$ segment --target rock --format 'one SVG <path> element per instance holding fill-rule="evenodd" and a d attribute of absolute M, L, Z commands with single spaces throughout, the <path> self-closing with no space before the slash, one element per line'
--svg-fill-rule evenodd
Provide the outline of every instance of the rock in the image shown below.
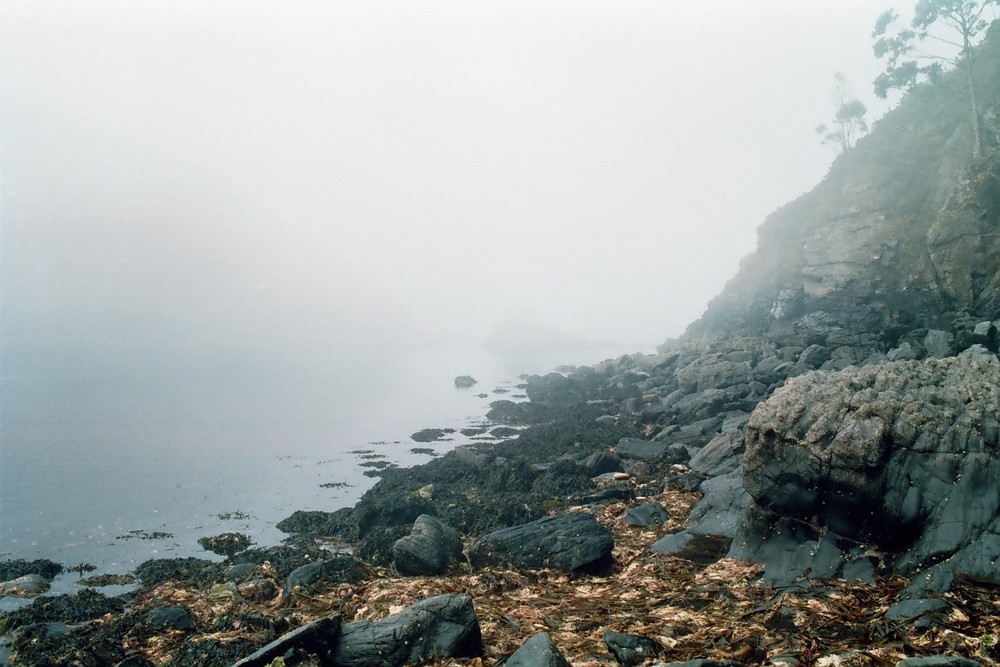
<path fill-rule="evenodd" d="M 427 428 L 414 433 L 410 436 L 413 441 L 420 442 L 433 442 L 443 439 L 445 436 L 455 432 L 455 429 L 447 428 L 442 429 L 438 428 Z"/>
<path fill-rule="evenodd" d="M 570 667 L 568 662 L 552 641 L 550 636 L 544 632 L 540 632 L 527 639 L 504 663 L 504 667 Z"/>
<path fill-rule="evenodd" d="M 667 522 L 670 518 L 668 513 L 662 504 L 658 502 L 653 502 L 631 507 L 626 510 L 625 520 L 628 525 L 651 528 L 659 526 Z"/>
<path fill-rule="evenodd" d="M 687 465 L 694 471 L 710 476 L 716 476 L 726 474 L 736 470 L 741 463 L 744 450 L 744 438 L 741 430 L 732 430 L 718 435 L 691 457 Z"/>
<path fill-rule="evenodd" d="M 203 537 L 198 539 L 198 544 L 204 549 L 229 558 L 246 549 L 253 543 L 248 536 L 241 533 L 232 532 L 209 537 Z"/>
<path fill-rule="evenodd" d="M 810 531 L 791 530 L 792 521 L 848 539 L 844 544 L 867 543 L 883 553 L 900 553 L 892 564 L 903 575 L 914 575 L 907 596 L 947 590 L 956 570 L 974 576 L 992 577 L 1000 554 L 1000 490 L 994 482 L 1000 475 L 1000 361 L 992 354 L 963 354 L 958 357 L 884 363 L 830 373 L 810 373 L 793 379 L 755 410 L 747 426 L 743 481 L 759 510 L 750 513 L 737 542 L 741 557 L 757 560 L 767 557 L 783 560 L 795 549 L 789 541 L 789 530 L 804 542 L 816 542 Z M 867 576 L 871 569 L 852 547 L 843 552 L 832 540 L 817 542 L 829 555 L 822 571 L 835 573 L 847 566 L 853 573 Z M 841 554 L 839 566 L 834 567 L 834 551 Z M 782 521 L 788 530 L 774 529 Z M 813 564 L 810 576 L 819 576 Z"/>
<path fill-rule="evenodd" d="M 734 538 L 745 507 L 751 499 L 744 486 L 739 469 L 730 473 L 702 481 L 698 486 L 704 497 L 693 507 L 688 519 L 688 529 L 692 532 L 705 535 L 714 535 Z"/>
<path fill-rule="evenodd" d="M 330 664 L 341 631 L 341 615 L 337 614 L 332 616 L 316 620 L 280 637 L 233 665 L 233 667 L 266 667 L 275 664 L 280 657 L 282 665 L 293 665 L 299 662 L 296 658 L 308 656 L 318 659 L 321 664 Z"/>
<path fill-rule="evenodd" d="M 655 659 L 661 648 L 652 640 L 645 637 L 620 633 L 612 630 L 607 630 L 603 636 L 606 646 L 618 663 L 627 667 L 633 667 L 647 661 Z"/>
<path fill-rule="evenodd" d="M 979 667 L 981 663 L 971 659 L 958 656 L 934 655 L 936 656 L 915 657 L 907 658 L 896 663 L 896 667 Z"/>
<path fill-rule="evenodd" d="M 434 658 L 457 658 L 482 656 L 483 650 L 481 634 L 471 597 L 467 595 L 443 595 L 423 600 L 400 613 L 376 622 L 361 620 L 344 625 L 331 664 L 355 667 L 392 667 L 421 662 Z"/>
<path fill-rule="evenodd" d="M 146 615 L 146 622 L 151 626 L 163 630 L 187 630 L 193 628 L 196 623 L 195 617 L 188 608 L 182 605 L 165 605 L 150 609 Z"/>
<path fill-rule="evenodd" d="M 667 663 L 658 663 L 653 667 L 744 667 L 742 663 L 736 661 L 720 659 L 695 659 L 690 661 Z"/>
<path fill-rule="evenodd" d="M 454 384 L 456 388 L 469 388 L 477 384 L 477 380 L 473 377 L 468 375 L 462 375 L 455 377 Z"/>
<path fill-rule="evenodd" d="M 635 438 L 623 438 L 617 443 L 616 450 L 620 457 L 625 458 L 648 460 L 655 460 L 665 455 L 670 448 L 669 444 L 661 442 L 644 440 Z"/>
<path fill-rule="evenodd" d="M 885 614 L 885 619 L 891 621 L 915 626 L 919 628 L 940 624 L 943 616 L 942 612 L 951 606 L 940 598 L 903 599 L 890 607 Z"/>
<path fill-rule="evenodd" d="M 550 568 L 566 572 L 581 571 L 585 572 L 606 570 L 610 566 L 613 540 L 609 531 L 588 514 L 577 512 L 571 512 L 547 517 L 528 523 L 492 532 L 476 540 L 468 550 L 469 561 L 476 569 L 492 565 L 528 569 Z"/>
<path fill-rule="evenodd" d="M 732 540 L 728 537 L 696 534 L 687 530 L 662 537 L 649 547 L 652 552 L 683 559 L 698 564 L 707 566 L 718 561 L 726 555 L 730 548 Z"/>
<path fill-rule="evenodd" d="M 309 590 L 316 588 L 321 585 L 330 585 L 338 583 L 355 583 L 364 579 L 367 575 L 367 571 L 362 562 L 352 556 L 338 556 L 328 560 L 306 564 L 295 569 L 288 575 L 281 597 L 281 604 L 285 604 L 296 589 Z"/>
<path fill-rule="evenodd" d="M 0 597 L 7 596 L 32 597 L 45 593 L 49 588 L 49 583 L 45 578 L 38 574 L 27 574 L 11 580 L 0 583 Z"/>
<path fill-rule="evenodd" d="M 40 559 L 29 561 L 21 559 L 10 560 L 0 561 L 0 581 L 6 581 L 18 578 L 28 574 L 36 574 L 48 581 L 50 581 L 62 572 L 64 567 L 60 564 L 47 559 Z"/>
<path fill-rule="evenodd" d="M 415 521 L 410 534 L 396 541 L 392 548 L 395 567 L 402 575 L 431 576 L 444 574 L 452 561 L 462 557 L 462 543 L 457 531 L 429 515 L 420 515 Z"/>
<path fill-rule="evenodd" d="M 583 461 L 582 466 L 590 476 L 595 477 L 607 473 L 623 472 L 622 462 L 620 458 L 616 453 L 607 451 L 599 451 L 593 453 Z"/>

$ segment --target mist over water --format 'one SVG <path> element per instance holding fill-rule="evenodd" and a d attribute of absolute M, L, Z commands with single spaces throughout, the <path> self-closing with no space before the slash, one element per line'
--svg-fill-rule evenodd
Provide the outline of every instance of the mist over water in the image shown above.
<path fill-rule="evenodd" d="M 868 80 L 871 66 L 856 59 L 876 13 L 867 1 L 692 4 L 575 2 L 300 2 L 286 8 L 259 2 L 167 3 L 6 0 L 0 11 L 0 556 L 86 561 L 119 573 L 154 555 L 200 555 L 197 536 L 242 529 L 263 543 L 281 539 L 272 524 L 297 509 L 335 509 L 350 503 L 370 485 L 359 450 L 375 452 L 400 465 L 428 460 L 407 437 L 424 427 L 462 427 L 486 414 L 496 386 L 513 387 L 519 375 L 652 349 L 696 318 L 754 246 L 754 229 L 769 211 L 815 184 L 832 159 L 812 129 L 832 113 L 827 82 L 835 70 Z M 116 539 L 135 530 L 173 533 L 169 540 Z M 451 381 L 461 373 L 481 380 L 473 391 L 457 391 Z M 463 440 L 432 445 L 443 453 Z"/>

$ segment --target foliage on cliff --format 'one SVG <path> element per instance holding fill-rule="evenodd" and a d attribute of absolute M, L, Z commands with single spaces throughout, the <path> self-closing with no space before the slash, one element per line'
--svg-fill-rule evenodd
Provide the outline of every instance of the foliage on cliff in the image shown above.
<path fill-rule="evenodd" d="M 1000 248 L 1000 148 L 1000 89 L 994 84 L 1000 77 L 1000 23 L 996 23 L 976 49 L 977 83 L 982 93 L 984 148 L 981 158 L 972 158 L 973 134 L 967 106 L 968 89 L 961 71 L 946 72 L 937 81 L 916 86 L 851 149 L 837 157 L 825 179 L 816 188 L 772 213 L 759 228 L 758 251 L 745 258 L 739 272 L 688 331 L 689 335 L 762 335 L 790 339 L 817 328 L 809 322 L 818 319 L 846 331 L 845 345 L 895 329 L 942 326 L 941 315 L 964 310 L 992 319 L 1000 299 L 990 271 L 977 268 L 997 265 Z M 974 266 L 973 278 L 958 280 Z"/>

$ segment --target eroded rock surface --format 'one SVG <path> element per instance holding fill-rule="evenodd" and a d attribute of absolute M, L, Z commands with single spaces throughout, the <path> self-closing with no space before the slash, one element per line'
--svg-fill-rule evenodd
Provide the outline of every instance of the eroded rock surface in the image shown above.
<path fill-rule="evenodd" d="M 805 554 L 826 553 L 822 574 L 846 575 L 835 563 L 858 565 L 860 559 L 894 558 L 895 570 L 914 577 L 912 593 L 947 589 L 956 571 L 977 576 L 995 576 L 1000 555 L 1000 451 L 1000 362 L 994 355 L 972 352 L 957 357 L 879 364 L 832 373 L 810 373 L 793 379 L 754 411 L 747 426 L 743 481 L 755 505 L 745 514 L 734 548 L 734 555 L 760 559 L 778 568 L 778 553 L 789 557 L 779 565 L 791 576 L 819 573 Z M 798 559 L 788 556 L 793 548 L 804 556 Z"/>

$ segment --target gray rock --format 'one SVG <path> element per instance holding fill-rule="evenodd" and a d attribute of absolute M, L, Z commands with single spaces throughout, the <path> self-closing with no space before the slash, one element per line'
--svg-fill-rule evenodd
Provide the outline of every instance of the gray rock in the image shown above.
<path fill-rule="evenodd" d="M 947 357 L 953 353 L 953 336 L 949 332 L 938 330 L 929 330 L 922 342 L 928 356 L 940 358 Z"/>
<path fill-rule="evenodd" d="M 338 583 L 353 583 L 363 580 L 367 575 L 367 570 L 361 561 L 352 556 L 338 556 L 327 560 L 311 563 L 298 567 L 288 575 L 281 597 L 280 604 L 285 604 L 296 589 L 309 590 L 316 588 L 322 585 L 330 585 Z"/>
<path fill-rule="evenodd" d="M 735 537 L 739 523 L 745 507 L 752 499 L 745 489 L 739 469 L 729 473 L 700 482 L 699 489 L 704 497 L 693 507 L 688 519 L 688 530 L 697 534 L 722 536 L 731 538 Z"/>
<path fill-rule="evenodd" d="M 331 664 L 347 667 L 393 667 L 420 662 L 433 658 L 459 658 L 480 656 L 483 652 L 481 633 L 471 597 L 467 595 L 442 595 L 424 600 L 396 615 L 377 621 L 358 620 L 344 625 Z"/>
<path fill-rule="evenodd" d="M 266 667 L 279 658 L 283 658 L 286 664 L 293 664 L 290 657 L 297 654 L 312 655 L 319 659 L 321 664 L 329 664 L 340 634 L 341 624 L 341 614 L 316 620 L 274 640 L 257 651 L 236 663 L 232 667 Z"/>
<path fill-rule="evenodd" d="M 660 502 L 652 502 L 628 508 L 625 514 L 625 520 L 628 525 L 643 527 L 657 527 L 667 522 L 670 518 L 668 512 Z"/>
<path fill-rule="evenodd" d="M 744 450 L 744 438 L 741 430 L 732 430 L 718 435 L 691 457 L 688 465 L 691 469 L 708 476 L 716 476 L 734 472 L 741 463 Z"/>
<path fill-rule="evenodd" d="M 620 457 L 625 458 L 648 460 L 654 460 L 665 455 L 669 449 L 669 444 L 661 442 L 644 440 L 636 438 L 621 438 L 616 447 L 616 451 Z"/>
<path fill-rule="evenodd" d="M 660 651 L 660 647 L 651 639 L 640 636 L 621 633 L 611 630 L 606 630 L 603 636 L 605 644 L 618 663 L 627 667 L 632 667 L 656 658 Z"/>
<path fill-rule="evenodd" d="M 743 557 L 760 558 L 788 552 L 787 533 L 775 534 L 776 523 L 785 517 L 876 548 L 883 553 L 901 553 L 892 564 L 901 574 L 914 576 L 907 596 L 919 596 L 948 589 L 955 571 L 986 577 L 995 576 L 1000 552 L 1000 489 L 995 482 L 1000 476 L 1000 362 L 993 354 L 967 354 L 949 358 L 893 362 L 829 373 L 815 371 L 791 380 L 754 411 L 746 429 L 743 482 L 756 505 L 775 514 L 770 519 L 749 521 L 736 544 L 749 546 Z M 853 554 L 844 554 L 841 565 L 852 563 L 864 575 L 867 567 Z M 783 543 L 777 550 L 765 546 L 769 538 Z"/>
<path fill-rule="evenodd" d="M 649 547 L 652 552 L 683 559 L 699 564 L 708 565 L 717 561 L 726 556 L 731 547 L 732 539 L 727 537 L 697 534 L 686 530 L 663 537 Z"/>
<path fill-rule="evenodd" d="M 457 531 L 429 515 L 420 515 L 415 521 L 410 534 L 398 540 L 393 544 L 392 551 L 395 567 L 403 575 L 429 576 L 444 574 L 452 561 L 462 557 L 462 543 Z"/>
<path fill-rule="evenodd" d="M 935 655 L 937 656 L 931 656 L 907 658 L 896 663 L 896 667 L 979 667 L 980 663 L 974 660 L 958 656 Z"/>
<path fill-rule="evenodd" d="M 623 471 L 622 461 L 617 453 L 606 451 L 599 451 L 593 453 L 584 460 L 582 465 L 589 475 L 596 477 L 603 474 L 619 472 Z"/>
<path fill-rule="evenodd" d="M 505 667 L 570 667 L 568 662 L 552 641 L 550 636 L 544 632 L 539 632 L 528 639 L 504 663 Z"/>
<path fill-rule="evenodd" d="M 469 562 L 476 569 L 492 565 L 529 569 L 550 568 L 564 572 L 583 571 L 601 571 L 610 566 L 613 540 L 609 531 L 588 514 L 577 512 L 570 512 L 559 515 L 547 517 L 528 523 L 499 530 L 481 537 L 472 544 L 468 551 Z"/>
<path fill-rule="evenodd" d="M 921 618 L 934 615 L 950 606 L 947 602 L 938 598 L 921 598 L 904 600 L 892 605 L 884 615 L 887 620 L 907 623 L 911 623 Z"/>
<path fill-rule="evenodd" d="M 195 617 L 187 607 L 180 605 L 165 605 L 150 609 L 146 615 L 146 623 L 156 628 L 178 630 L 187 630 L 193 627 L 196 623 Z"/>
<path fill-rule="evenodd" d="M 454 384 L 456 388 L 469 388 L 477 384 L 477 380 L 474 377 L 466 375 L 459 375 L 454 380 Z"/>
<path fill-rule="evenodd" d="M 49 589 L 49 583 L 45 578 L 37 574 L 27 574 L 11 580 L 0 583 L 0 597 L 9 595 L 27 597 L 33 597 L 41 594 L 45 592 Z"/>

